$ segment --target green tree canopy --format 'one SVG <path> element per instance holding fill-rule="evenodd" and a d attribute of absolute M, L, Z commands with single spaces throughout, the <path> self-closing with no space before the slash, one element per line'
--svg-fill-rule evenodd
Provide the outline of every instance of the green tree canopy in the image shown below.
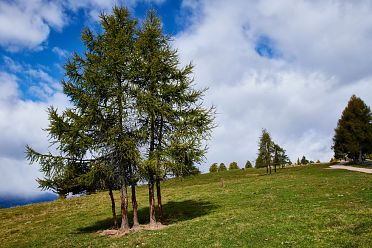
<path fill-rule="evenodd" d="M 350 99 L 346 107 L 343 111 L 341 117 L 338 122 L 333 140 L 333 147 L 335 158 L 339 159 L 348 157 L 356 161 L 362 161 L 366 155 L 372 152 L 372 116 L 370 108 L 360 98 L 353 95 Z"/>
<path fill-rule="evenodd" d="M 250 161 L 248 159 L 245 165 L 245 169 L 252 168 L 252 165 Z"/>
<path fill-rule="evenodd" d="M 262 168 L 266 167 L 263 161 L 262 155 L 259 154 L 257 158 L 256 159 L 255 164 L 255 168 Z"/>
<path fill-rule="evenodd" d="M 50 124 L 48 130 L 52 144 L 56 144 L 59 154 L 40 154 L 27 146 L 27 154 L 30 162 L 38 162 L 46 178 L 38 181 L 43 188 L 53 186 L 57 182 L 66 182 L 70 185 L 75 185 L 81 188 L 91 186 L 108 188 L 112 197 L 112 190 L 120 188 L 122 203 L 122 230 L 130 229 L 127 214 L 127 186 L 134 180 L 137 162 L 139 155 L 136 125 L 131 121 L 130 114 L 133 109 L 132 91 L 129 82 L 133 81 L 132 74 L 132 57 L 136 32 L 137 21 L 131 18 L 127 8 L 114 7 L 111 15 L 103 14 L 100 17 L 102 32 L 96 34 L 88 28 L 82 32 L 82 40 L 86 49 L 84 54 L 79 55 L 75 53 L 71 56 L 65 66 L 66 74 L 66 80 L 62 80 L 63 90 L 70 100 L 72 107 L 65 110 L 60 114 L 52 106 L 49 110 Z"/>
<path fill-rule="evenodd" d="M 266 129 L 262 129 L 262 133 L 259 140 L 259 145 L 258 156 L 256 160 L 256 168 L 265 167 L 267 168 L 267 173 L 271 172 L 271 167 L 274 166 L 276 172 L 277 165 L 278 166 L 282 166 L 282 167 L 288 163 L 289 163 L 289 159 L 285 152 L 286 152 L 283 148 L 273 142 L 269 133 Z"/>
<path fill-rule="evenodd" d="M 259 148 L 258 155 L 262 161 L 263 167 L 266 167 L 267 169 L 267 173 L 271 173 L 271 169 L 273 153 L 273 147 L 274 143 L 272 142 L 271 137 L 267 130 L 265 129 L 263 129 L 260 137 L 259 144 Z"/>
<path fill-rule="evenodd" d="M 300 163 L 304 165 L 308 164 L 309 162 L 304 155 L 301 159 Z"/>
<path fill-rule="evenodd" d="M 237 163 L 234 161 L 235 162 L 231 162 L 229 165 L 229 170 L 233 170 L 240 169 Z"/>
<path fill-rule="evenodd" d="M 227 168 L 224 163 L 220 163 L 218 170 L 218 171 L 222 172 L 220 171 L 227 171 Z"/>
<path fill-rule="evenodd" d="M 122 230 L 126 231 L 130 227 L 127 216 L 128 200 L 127 187 L 131 185 L 134 220 L 134 225 L 139 224 L 136 215 L 135 184 L 141 178 L 146 180 L 149 184 L 150 226 L 156 225 L 155 214 L 154 185 L 156 184 L 159 210 L 161 214 L 160 181 L 171 173 L 197 173 L 195 164 L 203 160 L 206 149 L 205 141 L 210 137 L 214 116 L 214 107 L 204 108 L 202 102 L 205 89 L 196 89 L 192 76 L 193 65 L 189 64 L 181 68 L 177 53 L 170 45 L 170 37 L 163 33 L 161 22 L 154 11 L 149 11 L 147 17 L 140 23 L 130 16 L 128 9 L 121 7 L 114 7 L 111 14 L 101 14 L 100 19 L 101 28 L 98 33 L 86 28 L 81 35 L 86 50 L 81 54 L 74 53 L 65 65 L 66 80 L 62 81 L 64 93 L 69 97 L 72 106 L 61 113 L 51 107 L 49 111 L 50 125 L 48 129 L 52 144 L 56 145 L 59 154 L 40 154 L 27 146 L 27 155 L 31 163 L 38 162 L 46 177 L 38 182 L 45 188 L 54 188 L 63 193 L 71 191 L 108 188 L 112 197 L 112 189 L 120 189 L 121 196 Z"/>
<path fill-rule="evenodd" d="M 133 78 L 134 76 L 133 87 L 135 91 L 135 109 L 138 114 L 138 124 L 143 132 L 143 137 L 141 150 L 145 150 L 145 168 L 144 173 L 149 186 L 150 216 L 150 226 L 156 226 L 154 199 L 154 186 L 156 186 L 159 214 L 161 219 L 162 211 L 160 183 L 170 171 L 176 174 L 182 175 L 196 164 L 203 160 L 206 149 L 205 142 L 210 136 L 213 127 L 214 113 L 214 107 L 205 108 L 202 103 L 206 89 L 196 89 L 192 75 L 193 67 L 192 63 L 181 67 L 177 52 L 171 45 L 170 37 L 163 33 L 162 23 L 153 10 L 148 12 L 147 16 L 137 32 L 138 36 L 135 43 L 134 63 Z"/>
<path fill-rule="evenodd" d="M 218 168 L 217 163 L 214 163 L 210 166 L 209 171 L 211 173 L 213 173 L 218 172 Z"/>

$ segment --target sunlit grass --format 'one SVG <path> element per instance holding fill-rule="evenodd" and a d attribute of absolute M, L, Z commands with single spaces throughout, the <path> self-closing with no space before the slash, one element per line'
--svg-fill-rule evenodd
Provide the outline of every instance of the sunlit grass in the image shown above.
<path fill-rule="evenodd" d="M 250 169 L 202 175 L 183 179 L 174 179 L 163 183 L 163 198 L 166 221 L 169 227 L 163 230 L 138 232 L 119 238 L 100 236 L 96 231 L 111 228 L 111 217 L 109 197 L 107 191 L 79 198 L 0 210 L 0 247 L 125 247 L 298 247 L 371 247 L 372 233 L 372 175 L 342 170 L 327 170 L 325 165 L 283 169 L 272 175 L 265 175 L 265 170 Z M 138 193 L 141 224 L 147 223 L 148 209 L 146 186 L 139 188 Z"/>

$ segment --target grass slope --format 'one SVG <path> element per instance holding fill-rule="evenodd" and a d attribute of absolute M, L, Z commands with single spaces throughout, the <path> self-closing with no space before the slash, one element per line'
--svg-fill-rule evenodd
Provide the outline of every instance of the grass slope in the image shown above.
<path fill-rule="evenodd" d="M 273 175 L 266 175 L 264 170 L 251 169 L 244 171 L 230 171 L 187 178 L 182 180 L 178 179 L 169 180 L 163 184 L 164 209 L 169 228 L 156 231 L 143 231 L 119 238 L 106 237 L 96 234 L 97 230 L 107 229 L 111 227 L 109 197 L 106 191 L 85 197 L 6 209 L 0 209 L 0 247 L 7 247 L 163 247 L 371 247 L 372 233 L 372 175 L 342 170 L 329 170 L 323 165 L 319 166 L 299 167 L 284 169 Z M 148 214 L 146 186 L 139 188 L 140 223 L 146 223 Z"/>

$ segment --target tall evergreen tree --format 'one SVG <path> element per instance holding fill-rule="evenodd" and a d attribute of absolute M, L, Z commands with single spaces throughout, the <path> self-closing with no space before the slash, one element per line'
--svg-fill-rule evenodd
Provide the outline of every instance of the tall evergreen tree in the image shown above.
<path fill-rule="evenodd" d="M 86 50 L 83 56 L 74 53 L 65 66 L 67 80 L 62 82 L 64 93 L 69 97 L 73 107 L 65 110 L 62 115 L 58 115 L 56 110 L 51 109 L 49 113 L 51 124 L 48 130 L 52 138 L 59 143 L 60 156 L 46 156 L 35 153 L 32 149 L 28 149 L 29 158 L 33 161 L 38 160 L 44 173 L 53 178 L 59 174 L 53 173 L 72 164 L 76 166 L 85 160 L 92 171 L 95 165 L 104 163 L 109 165 L 110 174 L 118 183 L 121 194 L 121 213 L 122 217 L 121 230 L 125 231 L 129 230 L 128 211 L 128 197 L 127 188 L 133 176 L 133 169 L 139 158 L 139 152 L 137 148 L 136 128 L 131 118 L 133 109 L 132 102 L 132 57 L 134 53 L 134 46 L 137 21 L 131 18 L 127 9 L 115 7 L 111 15 L 102 14 L 100 18 L 103 32 L 95 35 L 89 28 L 84 30 L 82 37 Z M 60 158 L 61 163 L 52 163 Z M 134 220 L 135 225 L 139 220 Z"/>
<path fill-rule="evenodd" d="M 177 165 L 192 164 L 201 160 L 204 155 L 206 149 L 203 144 L 210 134 L 211 129 L 213 128 L 214 108 L 205 109 L 201 103 L 204 90 L 193 90 L 193 81 L 191 77 L 193 66 L 189 65 L 180 69 L 177 51 L 170 47 L 170 38 L 163 33 L 160 19 L 156 15 L 154 11 L 150 11 L 147 16 L 139 31 L 136 46 L 136 68 L 135 83 L 137 91 L 136 96 L 136 108 L 139 112 L 139 118 L 141 127 L 146 130 L 144 146 L 147 151 L 146 172 L 149 192 L 150 216 L 150 226 L 156 226 L 154 189 L 156 185 L 156 189 L 160 218 L 162 215 L 161 192 L 160 184 L 169 169 L 167 160 L 184 160 Z M 187 148 L 180 153 L 174 153 L 175 149 L 180 147 Z"/>
<path fill-rule="evenodd" d="M 262 163 L 267 170 L 267 173 L 270 173 L 271 175 L 272 156 L 273 152 L 273 143 L 269 134 L 266 129 L 263 129 L 262 132 L 259 142 L 259 157 L 261 157 L 262 161 Z"/>
<path fill-rule="evenodd" d="M 276 173 L 277 166 L 283 166 L 290 161 L 289 160 L 288 156 L 285 154 L 285 150 L 281 147 L 273 142 L 269 134 L 266 129 L 263 129 L 260 138 L 259 143 L 259 147 L 258 156 L 256 160 L 256 168 L 262 167 L 266 167 L 267 169 L 267 173 L 271 173 L 271 166 L 275 166 L 274 167 Z M 260 167 L 257 167 L 257 163 L 258 165 Z"/>
<path fill-rule="evenodd" d="M 147 180 L 149 186 L 150 226 L 156 225 L 155 212 L 154 185 L 156 187 L 160 217 L 162 213 L 160 182 L 169 172 L 179 171 L 185 168 L 195 171 L 195 164 L 203 160 L 206 149 L 205 142 L 209 137 L 213 127 L 214 108 L 203 108 L 202 97 L 205 90 L 195 90 L 191 76 L 192 64 L 180 69 L 177 52 L 169 46 L 170 39 L 163 34 L 160 21 L 153 10 L 149 12 L 145 21 L 139 26 L 136 19 L 131 18 L 126 8 L 115 7 L 111 15 L 101 14 L 102 33 L 95 34 L 89 29 L 84 30 L 82 37 L 86 50 L 84 55 L 74 54 L 65 67 L 67 80 L 62 82 L 64 93 L 69 97 L 73 107 L 67 109 L 60 114 L 53 108 L 49 109 L 50 126 L 48 130 L 52 144 L 57 144 L 58 155 L 38 153 L 28 146 L 27 152 L 30 162 L 38 162 L 45 175 L 45 180 L 41 181 L 45 187 L 53 187 L 62 192 L 104 188 L 109 190 L 112 203 L 113 217 L 115 208 L 112 190 L 120 188 L 121 202 L 121 231 L 129 230 L 128 211 L 128 186 L 132 188 L 133 223 L 135 228 L 138 224 L 137 202 L 135 195 L 135 186 L 140 176 Z M 73 174 L 74 189 L 68 188 Z M 60 184 L 59 178 L 66 180 Z"/>
<path fill-rule="evenodd" d="M 367 154 L 372 153 L 372 116 L 370 108 L 359 98 L 353 95 L 350 99 L 346 107 L 343 111 L 341 117 L 338 122 L 333 140 L 333 148 L 336 160 L 347 157 L 359 162 L 363 160 Z"/>

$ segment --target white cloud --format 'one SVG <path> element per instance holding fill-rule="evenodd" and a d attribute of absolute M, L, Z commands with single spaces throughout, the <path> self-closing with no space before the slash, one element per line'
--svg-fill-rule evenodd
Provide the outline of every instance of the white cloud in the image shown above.
<path fill-rule="evenodd" d="M 66 59 L 69 55 L 71 53 L 66 50 L 58 47 L 53 47 L 52 50 L 57 56 L 58 54 L 58 57 L 62 59 Z"/>
<path fill-rule="evenodd" d="M 369 68 L 372 63 L 371 53 L 372 31 L 372 9 L 369 1 L 279 1 L 270 0 L 254 1 L 224 1 L 220 0 L 193 1 L 184 1 L 184 7 L 193 14 L 190 18 L 192 21 L 188 28 L 177 36 L 174 45 L 179 51 L 183 64 L 192 61 L 195 65 L 195 79 L 204 87 L 209 87 L 206 97 L 206 102 L 215 104 L 219 113 L 217 120 L 218 126 L 209 145 L 208 162 L 201 167 L 205 172 L 212 162 L 223 162 L 227 163 L 236 160 L 242 167 L 247 159 L 252 161 L 256 158 L 258 138 L 262 128 L 267 128 L 271 133 L 275 141 L 286 148 L 292 160 L 304 155 L 313 160 L 328 160 L 332 155 L 331 147 L 333 132 L 342 111 L 351 95 L 355 93 L 371 106 L 372 100 L 367 92 L 372 92 L 372 74 Z M 264 36 L 272 40 L 272 48 L 281 56 L 273 58 L 261 57 L 256 51 L 259 39 Z"/>
<path fill-rule="evenodd" d="M 129 7 L 133 7 L 140 2 L 160 4 L 166 0 L 82 0 L 78 1 L 72 0 L 67 1 L 57 0 L 54 1 L 50 0 L 16 0 L 14 1 L 0 1 L 0 46 L 5 48 L 10 51 L 18 51 L 25 48 L 28 49 L 38 50 L 43 49 L 43 45 L 47 40 L 52 28 L 58 31 L 68 24 L 73 13 L 81 9 L 85 11 L 93 20 L 97 21 L 101 11 L 110 12 L 111 8 L 116 5 L 125 5 Z"/>
<path fill-rule="evenodd" d="M 22 65 L 14 61 L 14 60 L 7 56 L 3 56 L 3 60 L 6 68 L 12 72 L 17 73 L 22 71 Z"/>
<path fill-rule="evenodd" d="M 206 97 L 206 104 L 215 104 L 219 113 L 217 117 L 217 127 L 209 144 L 208 162 L 201 168 L 206 171 L 211 162 L 230 162 L 236 160 L 242 167 L 247 159 L 252 161 L 256 158 L 258 137 L 262 128 L 267 128 L 276 142 L 286 148 L 293 161 L 303 155 L 312 160 L 327 160 L 332 156 L 331 145 L 334 127 L 351 94 L 359 95 L 368 105 L 372 105 L 372 72 L 368 69 L 372 63 L 371 51 L 372 33 L 372 11 L 370 1 L 283 1 L 267 0 L 258 1 L 184 0 L 182 6 L 187 9 L 187 29 L 178 35 L 174 42 L 184 63 L 194 61 L 196 82 L 202 87 L 209 87 Z M 0 130 L 7 130 L 0 133 L 0 189 L 11 190 L 11 186 L 20 191 L 27 191 L 30 187 L 35 189 L 36 183 L 32 180 L 40 175 L 36 166 L 29 166 L 24 159 L 24 147 L 27 143 L 41 151 L 47 151 L 47 134 L 41 130 L 48 126 L 46 109 L 50 104 L 63 109 L 68 103 L 66 97 L 59 93 L 58 83 L 44 70 L 23 66 L 7 58 L 3 58 L 10 73 L 16 73 L 23 69 L 29 77 L 40 82 L 33 90 L 42 96 L 43 102 L 21 100 L 17 77 L 8 73 L 0 72 Z M 0 2 L 0 46 L 8 48 L 35 48 L 45 41 L 51 28 L 61 29 L 66 23 L 64 9 L 83 9 L 92 14 L 111 7 L 116 1 L 72 1 L 59 5 L 55 2 L 54 16 L 27 6 L 38 6 L 44 1 Z M 274 59 L 259 56 L 255 50 L 258 39 L 263 36 L 270 38 L 274 49 L 282 55 Z M 13 24 L 12 18 L 21 15 Z"/>
<path fill-rule="evenodd" d="M 15 76 L 0 71 L 0 130 L 4 130 L 0 134 L 0 193 L 8 193 L 37 192 L 35 179 L 41 176 L 36 165 L 30 166 L 24 157 L 25 145 L 27 144 L 44 153 L 48 149 L 47 134 L 41 129 L 48 127 L 47 107 L 51 105 L 58 107 L 61 109 L 65 108 L 68 104 L 67 98 L 60 93 L 54 93 L 44 102 L 38 102 L 21 100 L 18 88 L 18 82 Z"/>
<path fill-rule="evenodd" d="M 65 19 L 63 10 L 57 2 L 42 0 L 31 0 L 27 1 L 17 0 L 13 2 L 7 1 L 0 1 L 0 45 L 10 50 L 18 50 L 22 48 L 34 49 L 39 47 L 47 38 L 51 28 L 60 29 L 65 25 Z"/>
<path fill-rule="evenodd" d="M 35 178 L 41 178 L 43 174 L 39 172 L 37 166 L 33 166 L 29 165 L 27 161 L 19 159 L 8 158 L 4 157 L 0 157 L 0 171 L 2 172 L 0 175 L 0 196 L 7 195 L 28 195 L 28 196 L 40 193 L 40 189 L 38 189 L 38 185 Z"/>
<path fill-rule="evenodd" d="M 16 83 L 16 77 L 13 75 L 3 72 L 0 71 L 0 101 L 7 103 L 12 103 L 18 96 L 18 88 Z"/>

